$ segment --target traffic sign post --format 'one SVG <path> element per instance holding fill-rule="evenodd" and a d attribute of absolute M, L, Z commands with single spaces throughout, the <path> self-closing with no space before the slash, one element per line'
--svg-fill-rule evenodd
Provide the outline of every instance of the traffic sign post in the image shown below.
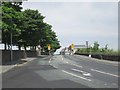
<path fill-rule="evenodd" d="M 71 47 L 71 55 L 73 55 L 74 49 L 74 44 L 72 44 Z"/>
<path fill-rule="evenodd" d="M 71 48 L 74 49 L 74 44 L 73 45 L 72 43 Z"/>
<path fill-rule="evenodd" d="M 48 44 L 49 56 L 50 54 L 51 46 L 52 45 Z"/>
<path fill-rule="evenodd" d="M 48 45 L 48 50 L 50 50 L 51 49 L 51 45 L 49 43 Z"/>

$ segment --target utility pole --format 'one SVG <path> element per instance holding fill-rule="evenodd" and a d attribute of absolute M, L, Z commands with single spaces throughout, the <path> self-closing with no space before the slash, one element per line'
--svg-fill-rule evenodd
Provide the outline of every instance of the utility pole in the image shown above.
<path fill-rule="evenodd" d="M 13 37 L 12 33 L 12 29 L 10 29 L 11 36 L 10 34 L 11 37 L 9 38 L 11 39 L 10 42 L 11 45 L 10 52 L 11 64 L 13 59 L 13 58 L 12 45 L 12 35 Z"/>
<path fill-rule="evenodd" d="M 86 41 L 87 52 L 88 54 L 88 41 Z"/>
<path fill-rule="evenodd" d="M 12 27 L 10 30 L 10 45 L 11 43 L 10 53 L 11 63 L 12 65 L 13 58 L 12 45 L 13 40 L 12 36 L 13 38 L 12 31 Z M 11 24 L 13 24 L 12 18 L 11 20 Z"/>
<path fill-rule="evenodd" d="M 90 48 L 90 52 L 89 57 L 91 57 L 91 45 L 89 46 Z"/>

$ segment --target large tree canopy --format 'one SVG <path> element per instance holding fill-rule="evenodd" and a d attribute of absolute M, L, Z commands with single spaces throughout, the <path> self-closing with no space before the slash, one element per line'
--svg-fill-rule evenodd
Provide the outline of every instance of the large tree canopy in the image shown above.
<path fill-rule="evenodd" d="M 2 42 L 5 43 L 5 48 L 6 50 L 6 45 L 10 45 L 10 36 L 12 31 L 13 41 L 13 43 L 11 44 L 16 45 L 17 45 L 18 38 L 20 34 L 22 23 L 22 19 L 23 17 L 21 11 L 20 13 L 21 8 L 21 6 L 20 8 L 21 3 L 15 3 L 7 2 L 3 2 L 1 6 L 2 8 L 2 24 L 1 22 L 2 26 Z"/>
<path fill-rule="evenodd" d="M 25 49 L 29 46 L 35 49 L 37 47 L 35 46 L 41 45 L 42 48 L 46 51 L 47 51 L 47 45 L 50 44 L 52 48 L 53 51 L 56 51 L 56 49 L 60 48 L 60 45 L 55 32 L 53 31 L 52 30 L 52 26 L 43 21 L 45 17 L 37 10 L 34 10 L 28 9 L 24 11 L 20 11 L 22 10 L 22 7 L 19 5 L 23 4 L 21 2 L 15 3 L 7 2 L 3 2 L 1 8 L 2 6 L 2 41 L 5 45 L 5 49 L 6 49 L 6 45 L 10 46 L 10 36 L 12 31 L 12 33 L 13 43 L 11 44 L 18 46 L 20 50 L 20 47 L 24 47 Z"/>

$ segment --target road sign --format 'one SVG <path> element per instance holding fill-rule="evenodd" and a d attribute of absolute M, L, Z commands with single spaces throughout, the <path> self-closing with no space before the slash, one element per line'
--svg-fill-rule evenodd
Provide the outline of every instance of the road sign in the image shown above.
<path fill-rule="evenodd" d="M 71 48 L 74 49 L 74 44 L 73 45 L 72 43 Z"/>
<path fill-rule="evenodd" d="M 51 45 L 49 43 L 48 45 L 48 50 L 50 50 L 51 49 Z"/>

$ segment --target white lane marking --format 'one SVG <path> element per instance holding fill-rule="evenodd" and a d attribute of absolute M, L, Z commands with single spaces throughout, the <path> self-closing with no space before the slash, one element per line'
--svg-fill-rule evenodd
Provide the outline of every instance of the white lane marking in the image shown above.
<path fill-rule="evenodd" d="M 73 64 L 72 65 L 82 68 L 84 67 L 79 65 Z"/>
<path fill-rule="evenodd" d="M 68 63 L 67 61 L 66 63 Z"/>
<path fill-rule="evenodd" d="M 59 67 L 54 66 L 51 64 L 50 65 L 57 69 Z"/>
<path fill-rule="evenodd" d="M 50 61 L 49 62 L 50 64 Z"/>
<path fill-rule="evenodd" d="M 91 73 L 83 73 L 84 76 L 91 76 Z"/>
<path fill-rule="evenodd" d="M 61 56 L 61 57 L 63 61 L 63 56 Z"/>
<path fill-rule="evenodd" d="M 101 71 L 93 69 L 91 69 L 91 71 L 95 71 L 100 73 L 110 75 L 115 77 L 119 77 L 119 76 L 114 74 L 108 73 Z"/>
<path fill-rule="evenodd" d="M 80 72 L 85 76 L 91 76 L 91 73 L 86 72 L 81 70 L 75 69 L 71 69 L 78 72 Z"/>
<path fill-rule="evenodd" d="M 59 67 L 54 66 L 53 67 L 57 69 Z"/>
<path fill-rule="evenodd" d="M 51 58 L 50 57 L 49 64 L 51 62 Z"/>
<path fill-rule="evenodd" d="M 79 76 L 72 73 L 68 72 L 64 70 L 61 71 L 63 72 L 76 77 L 79 78 L 89 81 L 93 81 L 92 80 Z"/>

